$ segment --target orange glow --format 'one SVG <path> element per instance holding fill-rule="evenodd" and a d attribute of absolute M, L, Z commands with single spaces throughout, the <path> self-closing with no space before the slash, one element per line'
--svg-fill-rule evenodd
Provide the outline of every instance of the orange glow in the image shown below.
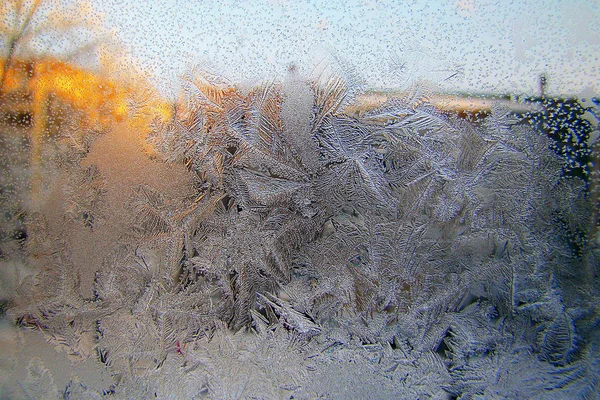
<path fill-rule="evenodd" d="M 28 112 L 32 112 L 35 106 L 32 99 L 44 99 L 55 103 L 55 111 L 76 118 L 78 125 L 82 128 L 108 128 L 115 122 L 127 121 L 131 110 L 127 101 L 141 88 L 122 85 L 94 73 L 60 61 L 46 58 L 37 60 L 14 60 L 7 74 L 3 90 L 3 94 L 15 93 L 17 97 L 13 96 L 12 100 L 7 96 L 1 110 L 5 112 L 13 109 Z M 157 116 L 163 119 L 170 117 L 169 106 L 159 100 L 155 100 L 149 104 L 144 105 L 144 118 L 139 119 L 134 123 L 138 127 L 143 127 L 153 118 Z M 0 67 L 4 68 L 1 60 Z"/>

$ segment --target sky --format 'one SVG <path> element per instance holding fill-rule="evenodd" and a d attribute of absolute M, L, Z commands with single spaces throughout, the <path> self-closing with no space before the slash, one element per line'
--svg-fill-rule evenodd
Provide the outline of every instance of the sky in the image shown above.
<path fill-rule="evenodd" d="M 255 81 L 282 77 L 293 63 L 302 74 L 309 76 L 319 65 L 327 64 L 344 75 L 359 77 L 357 82 L 368 88 L 402 89 L 416 81 L 426 80 L 444 91 L 456 91 L 531 94 L 539 93 L 539 77 L 543 72 L 548 78 L 548 94 L 589 96 L 600 92 L 600 23 L 600 2 L 596 0 L 534 0 L 360 1 L 338 0 L 322 1 L 262 0 L 256 1 L 92 0 L 93 6 L 102 16 L 105 25 L 110 29 L 139 65 L 163 91 L 174 90 L 181 78 L 194 67 L 203 68 L 235 82 Z"/>

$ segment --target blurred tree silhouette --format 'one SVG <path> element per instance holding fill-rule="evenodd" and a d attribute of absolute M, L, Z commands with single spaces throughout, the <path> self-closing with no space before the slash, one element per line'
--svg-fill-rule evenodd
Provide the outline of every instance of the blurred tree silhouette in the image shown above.
<path fill-rule="evenodd" d="M 108 42 L 101 19 L 87 2 L 62 2 L 50 0 L 10 0 L 0 10 L 1 62 L 2 71 L 0 81 L 0 108 L 5 113 L 26 116 L 17 118 L 26 122 L 31 121 L 31 128 L 28 133 L 29 139 L 31 178 L 31 199 L 35 205 L 41 183 L 41 158 L 45 132 L 61 128 L 56 125 L 62 117 L 50 116 L 52 107 L 61 114 L 77 115 L 83 112 L 88 121 L 98 121 L 102 114 L 125 114 L 124 91 L 100 81 L 98 77 L 84 73 L 71 65 L 98 61 L 99 56 L 98 44 Z M 60 110 L 65 104 L 70 111 Z"/>
<path fill-rule="evenodd" d="M 37 0 L 28 5 L 29 7 L 21 1 L 16 1 L 9 5 L 4 7 L 0 10 L 4 15 L 2 15 L 0 29 L 2 33 L 4 45 L 2 50 L 6 51 L 6 57 L 3 66 L 2 75 L 0 83 L 0 95 L 4 94 L 4 88 L 7 76 L 19 45 L 29 33 L 32 19 L 36 12 L 41 0 Z M 12 25 L 7 23 L 10 19 L 14 20 Z M 10 5 L 14 7 L 12 11 Z"/>
<path fill-rule="evenodd" d="M 531 100 L 541 106 L 541 111 L 527 113 L 526 118 L 532 126 L 552 139 L 551 148 L 563 160 L 562 174 L 565 179 L 575 178 L 583 180 L 589 200 L 598 205 L 597 179 L 594 175 L 594 157 L 598 155 L 593 152 L 594 141 L 592 137 L 594 130 L 598 128 L 598 118 L 592 106 L 585 107 L 577 98 L 553 98 L 543 97 Z M 583 255 L 590 241 L 596 235 L 598 222 L 597 208 L 592 214 L 589 226 L 585 227 L 573 226 L 564 215 L 555 216 L 558 222 L 564 226 L 566 231 L 566 237 L 574 254 L 579 257 Z M 597 99 L 590 99 L 592 104 L 596 103 Z"/>
<path fill-rule="evenodd" d="M 567 176 L 579 177 L 587 182 L 590 174 L 591 150 L 589 141 L 590 135 L 594 128 L 592 124 L 585 116 L 589 109 L 581 105 L 577 99 L 571 98 L 564 99 L 558 98 L 544 98 L 538 102 L 542 105 L 542 111 L 530 114 L 531 121 L 536 127 L 544 132 L 553 140 L 552 149 L 560 156 L 564 158 L 563 173 Z"/>
<path fill-rule="evenodd" d="M 106 35 L 101 34 L 102 21 L 93 11 L 92 7 L 84 2 L 65 3 L 52 0 L 8 0 L 0 10 L 0 35 L 2 43 L 1 50 L 3 60 L 2 75 L 0 82 L 0 94 L 4 91 L 9 70 L 16 59 L 37 59 L 49 56 L 65 60 L 72 60 L 84 55 L 106 39 Z"/>

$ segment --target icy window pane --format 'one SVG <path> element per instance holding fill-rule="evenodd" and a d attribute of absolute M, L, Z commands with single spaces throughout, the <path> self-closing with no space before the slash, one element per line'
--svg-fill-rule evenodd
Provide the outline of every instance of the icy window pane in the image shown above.
<path fill-rule="evenodd" d="M 222 1 L 6 0 L 0 10 L 0 398 L 155 398 L 596 398 L 598 393 L 600 295 L 599 170 L 599 99 L 600 9 L 595 1 L 492 2 L 483 0 L 429 1 Z"/>

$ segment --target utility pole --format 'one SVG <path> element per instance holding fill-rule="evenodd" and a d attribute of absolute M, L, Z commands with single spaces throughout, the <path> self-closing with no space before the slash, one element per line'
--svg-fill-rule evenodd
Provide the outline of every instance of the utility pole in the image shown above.
<path fill-rule="evenodd" d="M 42 177 L 42 155 L 47 117 L 46 112 L 49 88 L 43 63 L 36 61 L 34 69 L 34 75 L 31 84 L 30 89 L 33 95 L 32 104 L 33 123 L 31 135 L 30 161 L 31 175 L 30 185 L 31 205 L 35 208 L 39 207 L 41 203 L 42 186 L 43 182 Z"/>
<path fill-rule="evenodd" d="M 539 85 L 540 89 L 540 94 L 541 98 L 545 98 L 546 96 L 547 77 L 545 74 L 541 74 L 540 77 Z"/>

